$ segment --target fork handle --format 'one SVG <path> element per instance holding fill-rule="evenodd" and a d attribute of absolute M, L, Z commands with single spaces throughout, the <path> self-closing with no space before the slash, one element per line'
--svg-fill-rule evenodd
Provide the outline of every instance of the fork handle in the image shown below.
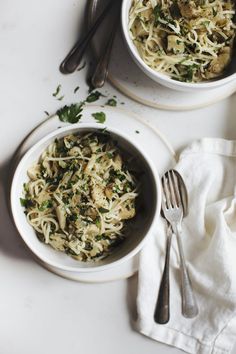
<path fill-rule="evenodd" d="M 92 77 L 92 84 L 94 88 L 101 88 L 104 84 L 106 80 L 108 73 L 108 68 L 110 57 L 111 52 L 118 24 L 119 19 L 118 15 L 117 18 L 114 24 L 109 38 L 104 51 L 99 60 L 94 73 Z"/>
<path fill-rule="evenodd" d="M 169 294 L 170 294 L 169 285 L 169 268 L 170 250 L 172 234 L 172 230 L 170 234 L 167 238 L 167 243 L 165 260 L 165 264 L 161 282 L 159 290 L 157 302 L 154 314 L 154 318 L 155 322 L 161 324 L 165 324 L 169 321 L 170 315 Z"/>
<path fill-rule="evenodd" d="M 189 318 L 193 318 L 197 316 L 198 314 L 198 307 L 194 293 L 186 264 L 183 249 L 181 237 L 181 230 L 176 226 L 177 227 L 173 227 L 174 231 L 175 235 L 176 234 L 179 251 L 181 266 L 181 275 L 182 297 L 182 313 L 184 317 Z"/>

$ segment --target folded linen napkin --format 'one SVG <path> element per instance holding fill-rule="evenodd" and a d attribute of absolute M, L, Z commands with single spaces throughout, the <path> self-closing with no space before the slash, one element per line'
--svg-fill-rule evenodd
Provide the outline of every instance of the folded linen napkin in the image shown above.
<path fill-rule="evenodd" d="M 166 245 L 165 223 L 161 217 L 157 222 L 156 234 L 151 235 L 147 244 L 141 252 L 137 303 L 138 319 L 136 323 L 139 332 L 156 340 L 179 348 L 189 353 L 210 354 L 221 354 L 230 352 L 236 341 L 236 141 L 228 141 L 220 139 L 210 139 L 206 138 L 193 144 L 182 152 L 176 168 L 183 177 L 187 187 L 189 200 L 189 213 L 183 222 L 182 240 L 187 264 L 199 307 L 199 315 L 193 319 L 185 319 L 181 313 L 181 299 L 179 257 L 176 238 L 172 237 L 172 243 L 170 259 L 170 321 L 165 325 L 155 324 L 153 317 L 163 270 Z"/>

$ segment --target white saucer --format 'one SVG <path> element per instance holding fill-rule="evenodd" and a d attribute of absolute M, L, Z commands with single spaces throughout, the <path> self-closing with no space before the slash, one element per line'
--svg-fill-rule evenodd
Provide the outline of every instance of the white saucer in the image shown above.
<path fill-rule="evenodd" d="M 85 107 L 82 120 L 84 122 L 89 122 L 94 121 L 91 115 L 93 113 L 103 111 L 106 115 L 106 121 L 105 123 L 107 127 L 119 129 L 131 136 L 135 137 L 136 141 L 144 148 L 156 165 L 159 172 L 161 174 L 169 167 L 172 162 L 175 163 L 175 152 L 169 143 L 157 129 L 150 126 L 150 125 L 134 114 L 125 110 L 106 106 L 105 107 L 90 105 Z M 50 271 L 65 278 L 85 282 L 104 282 L 129 277 L 137 271 L 138 267 L 138 254 L 136 256 L 120 265 L 108 270 L 88 273 L 71 272 L 63 271 L 42 262 L 38 262 Z M 16 164 L 26 151 L 40 139 L 49 133 L 60 127 L 68 125 L 68 123 L 61 122 L 56 115 L 55 115 L 46 119 L 29 134 L 18 148 L 14 163 Z"/>
<path fill-rule="evenodd" d="M 121 29 L 119 29 L 116 36 L 112 52 L 109 69 L 109 79 L 112 84 L 125 95 L 138 102 L 152 107 L 167 110 L 188 110 L 208 106 L 230 96 L 236 92 L 236 80 L 222 87 L 202 92 L 196 92 L 192 93 L 180 92 L 166 88 L 156 83 L 145 75 L 134 62 L 129 54 L 121 34 Z M 101 27 L 96 34 L 93 43 L 96 54 L 103 50 L 105 41 L 111 30 L 114 20 L 115 14 L 111 13 L 104 21 Z M 104 7 L 108 0 L 91 0 L 89 12 L 89 23 L 91 24 Z"/>

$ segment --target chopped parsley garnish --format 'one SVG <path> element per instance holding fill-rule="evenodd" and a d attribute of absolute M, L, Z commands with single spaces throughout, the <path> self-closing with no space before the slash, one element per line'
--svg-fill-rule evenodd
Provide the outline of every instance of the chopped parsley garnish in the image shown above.
<path fill-rule="evenodd" d="M 138 134 L 141 132 L 137 130 L 134 132 Z"/>
<path fill-rule="evenodd" d="M 104 112 L 96 112 L 98 113 L 93 113 L 92 115 L 98 123 L 102 123 L 101 124 L 105 122 L 106 120 L 106 116 Z"/>
<path fill-rule="evenodd" d="M 51 200 L 47 200 L 43 202 L 42 202 L 38 209 L 40 210 L 38 211 L 45 211 L 47 209 L 52 207 L 52 203 Z"/>
<path fill-rule="evenodd" d="M 86 99 L 86 102 L 91 103 L 97 101 L 102 95 L 104 98 L 104 95 L 98 91 L 93 91 L 95 92 L 91 92 Z"/>
<path fill-rule="evenodd" d="M 74 95 L 80 88 L 78 85 L 74 90 Z"/>
<path fill-rule="evenodd" d="M 43 112 L 48 116 L 50 116 L 50 114 L 46 111 Z"/>
<path fill-rule="evenodd" d="M 34 202 L 30 199 L 25 198 L 24 200 L 24 198 L 20 198 L 20 202 L 22 207 L 28 208 L 29 207 L 34 206 Z"/>
<path fill-rule="evenodd" d="M 61 84 L 59 84 L 56 89 L 54 93 L 52 95 L 53 97 L 57 97 L 61 90 Z"/>
<path fill-rule="evenodd" d="M 67 122 L 72 124 L 76 123 L 81 119 L 83 110 L 84 102 L 77 104 L 72 104 L 69 106 L 67 106 L 67 105 L 62 108 L 58 110 L 56 114 L 58 115 L 60 120 L 63 122 Z"/>
<path fill-rule="evenodd" d="M 162 5 L 158 4 L 154 7 L 153 12 L 153 14 L 155 18 L 155 24 L 157 24 L 161 15 L 161 6 Z"/>
<path fill-rule="evenodd" d="M 109 99 L 108 100 L 105 104 L 109 106 L 116 107 L 117 105 L 117 101 L 113 98 Z"/>

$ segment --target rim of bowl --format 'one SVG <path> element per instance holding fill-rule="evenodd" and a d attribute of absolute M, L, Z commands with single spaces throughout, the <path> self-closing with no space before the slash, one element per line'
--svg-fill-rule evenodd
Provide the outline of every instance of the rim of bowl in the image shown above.
<path fill-rule="evenodd" d="M 127 44 L 130 50 L 137 61 L 144 69 L 144 70 L 149 72 L 150 75 L 155 77 L 160 80 L 165 81 L 170 84 L 183 88 L 199 89 L 208 88 L 215 88 L 219 86 L 222 86 L 228 83 L 234 79 L 236 79 L 236 73 L 231 74 L 226 77 L 217 79 L 213 81 L 208 81 L 200 83 L 190 83 L 178 81 L 172 79 L 166 75 L 158 72 L 148 66 L 142 59 L 139 54 L 135 45 L 130 37 L 128 27 L 127 18 L 129 14 L 129 3 L 131 4 L 132 0 L 122 0 L 121 19 L 123 33 Z"/>
<path fill-rule="evenodd" d="M 81 273 L 102 271 L 110 269 L 123 263 L 138 253 L 142 248 L 152 231 L 155 225 L 155 221 L 160 214 L 161 204 L 161 186 L 158 172 L 153 162 L 146 154 L 143 150 L 139 148 L 137 144 L 124 133 L 120 133 L 117 129 L 111 128 L 107 128 L 105 125 L 97 123 L 79 123 L 79 125 L 73 126 L 68 126 L 60 128 L 59 129 L 48 134 L 31 147 L 23 156 L 15 168 L 11 184 L 10 195 L 10 203 L 13 222 L 18 232 L 30 251 L 45 263 L 58 269 L 73 272 L 81 272 Z M 119 259 L 105 265 L 89 267 L 80 267 L 64 266 L 45 257 L 38 252 L 37 247 L 33 247 L 29 245 L 25 236 L 25 233 L 17 216 L 17 208 L 15 202 L 15 195 L 14 191 L 18 188 L 16 182 L 22 170 L 22 166 L 29 156 L 43 144 L 59 135 L 67 132 L 73 130 L 78 132 L 82 129 L 105 129 L 109 132 L 113 133 L 122 138 L 135 148 L 142 156 L 149 167 L 154 180 L 157 198 L 154 211 L 153 216 L 147 231 L 143 238 L 137 246 L 127 254 Z"/>

